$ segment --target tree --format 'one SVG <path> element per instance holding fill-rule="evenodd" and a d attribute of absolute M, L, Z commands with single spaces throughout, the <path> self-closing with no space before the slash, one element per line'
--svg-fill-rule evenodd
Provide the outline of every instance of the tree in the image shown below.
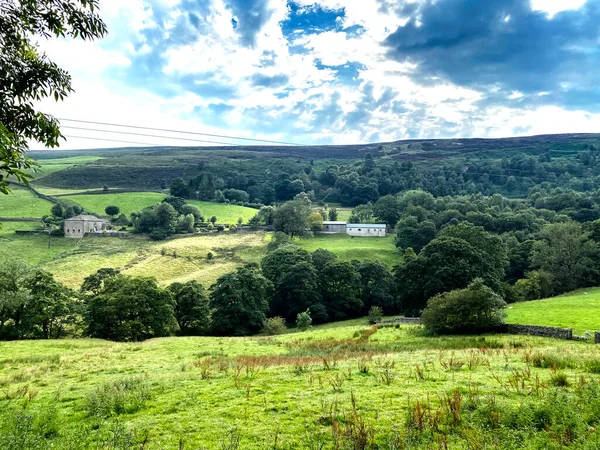
<path fill-rule="evenodd" d="M 173 180 L 170 187 L 170 192 L 171 196 L 175 197 L 186 198 L 188 197 L 189 193 L 188 185 L 183 178 L 180 177 Z"/>
<path fill-rule="evenodd" d="M 267 245 L 267 252 L 271 252 L 275 250 L 284 245 L 292 243 L 292 239 L 286 234 L 282 232 L 278 231 L 271 236 L 271 241 Z"/>
<path fill-rule="evenodd" d="M 4 261 L 0 266 L 0 338 L 4 339 L 17 338 L 23 338 L 25 333 L 22 326 L 25 310 L 31 299 L 31 293 L 28 287 L 28 281 L 32 275 L 32 268 L 26 264 L 12 260 Z"/>
<path fill-rule="evenodd" d="M 324 304 L 327 309 L 330 320 L 339 320 L 360 315 L 363 307 L 363 303 L 361 299 L 361 284 L 360 275 L 352 263 L 343 261 L 335 261 L 328 264 L 319 275 L 319 283 L 321 290 Z"/>
<path fill-rule="evenodd" d="M 217 222 L 217 218 L 216 216 L 212 216 L 210 219 L 210 221 L 213 225 Z"/>
<path fill-rule="evenodd" d="M 338 219 L 338 212 L 336 208 L 335 207 L 331 207 L 328 211 L 328 217 L 329 221 L 337 221 Z"/>
<path fill-rule="evenodd" d="M 26 155 L 28 139 L 39 141 L 47 147 L 57 147 L 62 136 L 56 119 L 35 109 L 35 104 L 47 97 L 62 101 L 72 90 L 70 76 L 40 52 L 35 43 L 37 38 L 53 36 L 79 38 L 90 40 L 102 37 L 106 32 L 106 26 L 95 12 L 99 4 L 99 0 L 64 0 L 59 2 L 52 0 L 23 1 L 5 0 L 1 4 L 0 25 L 0 95 L 0 181 L 0 193 L 9 193 L 7 178 L 14 177 L 17 181 L 27 184 L 32 177 L 26 171 L 36 165 Z"/>
<path fill-rule="evenodd" d="M 168 196 L 168 197 L 163 198 L 162 203 L 167 203 L 171 205 L 177 212 L 181 214 L 183 213 L 183 209 L 186 205 L 185 199 L 181 197 L 175 196 Z"/>
<path fill-rule="evenodd" d="M 430 221 L 424 221 L 419 223 L 416 217 L 412 216 L 408 216 L 399 220 L 396 225 L 396 233 L 395 244 L 398 249 L 405 249 L 409 247 L 413 248 L 415 252 L 419 252 L 426 245 L 436 236 L 436 227 L 434 223 Z"/>
<path fill-rule="evenodd" d="M 401 214 L 399 201 L 397 197 L 390 195 L 381 197 L 374 205 L 373 208 L 373 213 L 376 218 L 384 222 L 388 225 L 393 227 L 399 219 Z"/>
<path fill-rule="evenodd" d="M 276 210 L 274 217 L 274 230 L 283 232 L 293 237 L 306 235 L 307 219 L 311 213 L 310 200 L 304 196 L 285 203 Z"/>
<path fill-rule="evenodd" d="M 321 231 L 323 228 L 323 219 L 322 215 L 318 212 L 314 212 L 312 213 L 311 213 L 308 219 L 308 225 L 311 231 L 316 232 Z"/>
<path fill-rule="evenodd" d="M 292 267 L 301 262 L 312 263 L 311 255 L 305 250 L 293 245 L 286 245 L 280 247 L 266 255 L 261 262 L 261 267 L 263 275 L 268 279 L 275 283 L 284 275 L 288 273 L 292 268 Z"/>
<path fill-rule="evenodd" d="M 206 333 L 210 327 L 210 310 L 208 296 L 204 288 L 197 281 L 193 280 L 185 283 L 172 283 L 168 288 L 172 295 L 175 301 L 175 318 L 179 326 L 180 334 L 185 335 L 201 335 Z"/>
<path fill-rule="evenodd" d="M 87 299 L 87 310 L 85 316 L 87 324 L 86 332 L 88 336 L 119 341 L 139 341 L 155 337 L 171 336 L 178 328 L 174 314 L 175 302 L 170 292 L 158 286 L 155 279 L 147 277 L 137 277 L 119 276 L 104 280 L 104 285 L 98 293 Z"/>
<path fill-rule="evenodd" d="M 322 249 L 320 248 L 311 253 L 313 265 L 317 271 L 317 272 L 321 272 L 327 264 L 336 260 L 337 259 L 337 255 L 328 250 Z"/>
<path fill-rule="evenodd" d="M 270 314 L 282 316 L 291 321 L 301 312 L 310 309 L 313 317 L 317 322 L 323 322 L 327 320 L 327 312 L 322 300 L 319 290 L 317 273 L 312 265 L 307 261 L 302 261 L 290 267 L 290 270 L 280 277 L 275 284 L 275 290 L 270 305 Z"/>
<path fill-rule="evenodd" d="M 379 262 L 375 261 L 363 261 L 356 265 L 361 281 L 361 295 L 363 303 L 363 311 L 367 313 L 373 306 L 380 307 L 387 314 L 398 313 L 394 291 L 394 283 L 393 276 L 385 266 Z"/>
<path fill-rule="evenodd" d="M 64 211 L 62 205 L 58 203 L 57 203 L 52 206 L 51 211 L 52 216 L 58 218 L 63 218 L 64 214 Z"/>
<path fill-rule="evenodd" d="M 599 266 L 600 250 L 597 243 L 590 239 L 589 234 L 583 231 L 581 225 L 575 222 L 547 224 L 540 234 L 541 240 L 534 242 L 531 258 L 533 266 L 551 274 L 554 280 L 554 288 L 556 294 L 579 288 L 597 284 L 600 280 Z"/>
<path fill-rule="evenodd" d="M 110 216 L 115 216 L 119 214 L 120 212 L 120 208 L 116 206 L 107 206 L 105 209 L 105 213 Z"/>
<path fill-rule="evenodd" d="M 222 275 L 211 288 L 210 297 L 210 306 L 213 311 L 212 320 L 212 330 L 214 334 L 223 335 L 247 335 L 260 331 L 265 320 L 269 305 L 269 299 L 272 295 L 273 285 L 269 280 L 262 276 L 255 265 L 247 265 L 239 268 L 234 272 Z"/>
<path fill-rule="evenodd" d="M 307 309 L 307 310 L 303 312 L 298 314 L 296 320 L 296 325 L 297 329 L 301 331 L 305 331 L 310 328 L 312 323 L 312 319 L 310 315 L 310 310 Z"/>
<path fill-rule="evenodd" d="M 436 333 L 442 334 L 453 333 L 470 333 L 491 330 L 503 324 L 505 315 L 504 309 L 507 305 L 498 294 L 484 284 L 483 279 L 477 278 L 467 288 L 452 291 L 437 295 L 429 300 L 426 308 L 423 312 L 421 319 L 425 327 Z"/>
<path fill-rule="evenodd" d="M 80 292 L 87 294 L 97 295 L 103 288 L 106 281 L 113 278 L 120 276 L 120 270 L 112 268 L 101 268 L 93 274 L 88 276 L 84 279 L 82 284 L 80 288 Z"/>

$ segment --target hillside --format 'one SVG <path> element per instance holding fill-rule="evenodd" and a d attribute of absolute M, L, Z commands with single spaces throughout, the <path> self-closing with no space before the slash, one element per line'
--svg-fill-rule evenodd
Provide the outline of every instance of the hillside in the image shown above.
<path fill-rule="evenodd" d="M 0 343 L 0 387 L 5 394 L 0 399 L 0 447 L 7 448 L 16 439 L 62 450 L 92 449 L 99 442 L 119 443 L 107 448 L 130 449 L 179 449 L 352 448 L 364 439 L 382 449 L 407 448 L 434 448 L 441 438 L 448 448 L 469 448 L 475 434 L 479 442 L 491 443 L 519 435 L 519 448 L 559 448 L 560 439 L 572 439 L 571 448 L 584 448 L 583 443 L 596 435 L 587 426 L 598 426 L 598 354 L 588 344 L 518 336 L 426 338 L 417 326 L 369 327 L 359 320 L 316 327 L 312 331 L 244 338 L 183 337 L 155 339 L 140 343 L 115 343 L 89 339 Z M 550 425 L 540 426 L 529 417 L 539 417 Z M 36 426 L 27 427 L 27 420 L 33 420 Z M 544 362 L 553 361 L 553 369 Z M 28 415 L 22 414 L 24 404 Z"/>
<path fill-rule="evenodd" d="M 591 288 L 577 291 L 552 298 L 513 304 L 507 311 L 507 323 L 515 323 L 550 326 L 566 328 L 573 328 L 575 333 L 581 335 L 586 331 L 600 331 L 600 288 Z"/>

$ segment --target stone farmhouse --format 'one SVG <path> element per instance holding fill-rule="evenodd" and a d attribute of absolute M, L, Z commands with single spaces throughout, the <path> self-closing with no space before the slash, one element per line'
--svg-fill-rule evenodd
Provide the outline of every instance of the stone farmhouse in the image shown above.
<path fill-rule="evenodd" d="M 328 234 L 345 233 L 351 236 L 364 237 L 386 237 L 386 224 L 348 224 L 347 222 L 333 221 L 324 221 L 323 226 L 322 233 Z"/>
<path fill-rule="evenodd" d="M 82 238 L 87 233 L 101 233 L 108 228 L 109 222 L 92 215 L 80 215 L 64 220 L 64 235 L 68 238 Z"/>

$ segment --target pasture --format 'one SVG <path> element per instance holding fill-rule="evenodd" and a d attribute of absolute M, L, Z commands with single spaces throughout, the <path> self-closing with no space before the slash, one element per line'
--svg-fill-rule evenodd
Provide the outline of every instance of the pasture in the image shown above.
<path fill-rule="evenodd" d="M 140 343 L 115 343 L 90 339 L 0 343 L 0 444 L 1 448 L 110 449 L 277 449 L 520 448 L 597 448 L 600 400 L 600 359 L 592 344 L 513 336 L 457 337 L 426 337 L 418 326 L 394 325 L 371 327 L 356 320 L 283 335 L 241 338 L 185 337 L 156 339 Z"/>
<path fill-rule="evenodd" d="M 575 333 L 580 335 L 587 331 L 600 331 L 600 288 L 591 288 L 566 294 L 553 298 L 512 304 L 507 310 L 507 323 L 516 323 L 559 327 L 564 328 L 573 328 Z"/>
<path fill-rule="evenodd" d="M 16 186 L 11 185 L 12 192 L 8 195 L 0 194 L 0 217 L 15 218 L 41 218 L 42 216 L 50 214 L 50 210 L 53 205 L 49 201 L 36 197 L 30 190 Z"/>

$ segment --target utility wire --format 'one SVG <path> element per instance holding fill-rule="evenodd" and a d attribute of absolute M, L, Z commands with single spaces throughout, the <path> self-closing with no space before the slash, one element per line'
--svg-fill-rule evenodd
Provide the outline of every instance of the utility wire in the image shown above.
<path fill-rule="evenodd" d="M 154 147 L 161 147 L 161 145 L 155 144 L 146 143 L 129 141 L 123 140 L 118 140 L 106 138 L 99 138 L 82 136 L 64 135 L 64 137 L 68 138 L 79 139 L 83 139 L 101 141 L 106 141 L 113 142 L 124 143 Z"/>
<path fill-rule="evenodd" d="M 229 139 L 238 140 L 242 140 L 274 144 L 278 144 L 296 146 L 303 146 L 303 144 L 292 143 L 288 142 L 242 137 L 238 136 L 232 136 L 194 132 L 170 129 L 166 129 L 150 127 L 145 127 L 101 122 L 80 120 L 76 119 L 58 118 L 59 121 L 82 123 L 109 126 L 156 131 L 168 132 L 192 135 L 205 136 Z"/>
<path fill-rule="evenodd" d="M 62 125 L 60 129 L 69 129 L 89 131 L 93 131 L 103 133 L 123 134 L 137 136 L 156 138 L 166 139 L 171 140 L 180 140 L 184 141 L 197 142 L 217 144 L 231 146 L 238 146 L 242 144 L 221 142 L 217 141 L 206 140 L 191 138 L 173 137 L 161 135 L 157 135 L 142 133 L 138 133 L 125 131 L 109 130 L 81 127 Z"/>

